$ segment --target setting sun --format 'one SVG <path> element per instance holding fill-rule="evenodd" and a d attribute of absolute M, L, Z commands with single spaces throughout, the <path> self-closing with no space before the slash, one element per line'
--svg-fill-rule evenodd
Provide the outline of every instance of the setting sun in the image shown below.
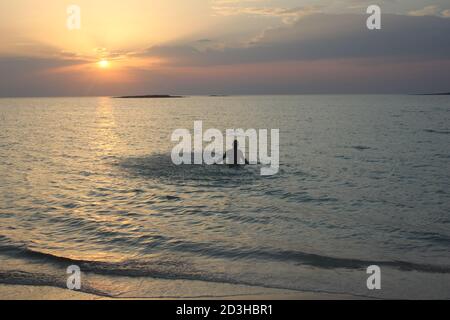
<path fill-rule="evenodd" d="M 102 59 L 104 60 L 102 60 L 98 62 L 98 66 L 101 68 L 108 68 L 110 64 L 109 61 Z"/>

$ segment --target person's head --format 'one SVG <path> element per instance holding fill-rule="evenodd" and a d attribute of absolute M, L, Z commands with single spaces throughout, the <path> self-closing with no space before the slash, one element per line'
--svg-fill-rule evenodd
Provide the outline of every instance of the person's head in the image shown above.
<path fill-rule="evenodd" d="M 238 141 L 235 139 L 233 143 L 233 147 L 236 148 L 238 147 Z"/>

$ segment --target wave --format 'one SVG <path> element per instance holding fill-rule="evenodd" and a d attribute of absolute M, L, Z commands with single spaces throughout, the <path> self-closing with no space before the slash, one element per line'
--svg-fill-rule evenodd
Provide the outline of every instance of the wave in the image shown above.
<path fill-rule="evenodd" d="M 224 247 L 212 247 L 208 245 L 203 246 L 199 243 L 191 244 L 184 242 L 178 244 L 174 244 L 177 250 L 184 252 L 190 252 L 217 257 L 224 257 L 233 259 L 242 258 L 252 258 L 296 263 L 300 265 L 305 265 L 325 269 L 364 269 L 371 265 L 377 265 L 381 267 L 388 267 L 404 271 L 417 271 L 431 273 L 450 273 L 450 266 L 425 264 L 403 261 L 381 261 L 346 258 L 340 258 L 309 253 L 291 250 L 276 250 L 269 248 L 259 248 L 253 249 L 240 248 L 235 250 L 231 250 Z"/>
<path fill-rule="evenodd" d="M 220 246 L 214 246 L 204 243 L 193 243 L 181 241 L 171 243 L 168 251 L 188 253 L 193 253 L 201 256 L 234 259 L 252 259 L 288 262 L 323 269 L 364 269 L 371 265 L 377 265 L 381 267 L 388 267 L 404 271 L 416 271 L 430 273 L 439 273 L 446 274 L 450 273 L 450 266 L 444 265 L 426 264 L 404 261 L 392 261 L 386 260 L 382 261 L 333 257 L 292 250 L 277 250 L 265 247 L 255 248 L 239 248 L 231 249 Z M 179 278 L 184 279 L 194 276 L 196 280 L 203 280 L 196 278 L 201 274 L 207 276 L 202 272 L 195 269 L 185 262 L 178 260 L 155 260 L 127 260 L 119 262 L 93 261 L 69 258 L 30 249 L 25 246 L 17 246 L 5 244 L 1 244 L 0 253 L 29 258 L 35 258 L 66 265 L 71 264 L 79 265 L 84 271 L 100 274 L 135 277 Z M 1 239 L 6 237 L 0 236 L 0 244 Z"/>
<path fill-rule="evenodd" d="M 169 258 L 165 255 L 147 260 L 126 260 L 118 262 L 94 261 L 70 258 L 10 244 L 1 245 L 5 237 L 0 236 L 0 255 L 28 260 L 53 267 L 40 269 L 44 272 L 28 272 L 20 270 L 0 270 L 0 283 L 15 285 L 48 286 L 66 289 L 66 275 L 64 270 L 70 265 L 78 265 L 83 273 L 94 275 L 112 277 L 137 278 L 172 280 L 200 281 L 221 284 L 239 285 L 275 289 L 326 292 L 309 288 L 301 288 L 293 284 L 285 283 L 273 283 L 260 279 L 248 279 L 218 271 L 202 270 L 195 268 L 187 260 L 180 260 Z M 298 251 L 281 250 L 276 251 L 266 248 L 252 249 L 248 248 L 233 250 L 221 247 L 214 248 L 181 242 L 175 245 L 174 250 L 186 252 L 194 252 L 201 255 L 235 259 L 258 259 L 295 262 L 296 264 L 325 269 L 354 269 L 358 272 L 365 269 L 370 265 L 375 265 L 392 268 L 404 271 L 417 271 L 427 273 L 450 273 L 450 266 L 420 264 L 403 261 L 372 261 L 356 259 L 340 258 L 325 256 Z M 81 288 L 81 292 L 108 297 L 119 297 L 124 292 L 118 292 L 100 287 L 94 278 L 86 277 Z M 61 268 L 61 272 L 47 271 Z M 327 293 L 346 293 L 330 291 Z"/>
<path fill-rule="evenodd" d="M 202 183 L 209 185 L 219 186 L 224 187 L 252 183 L 263 178 L 260 176 L 260 165 L 241 166 L 213 165 L 208 165 L 204 164 L 200 165 L 174 165 L 169 154 L 153 154 L 148 156 L 136 157 L 131 157 L 122 159 L 116 164 L 123 169 L 134 176 L 157 179 L 163 179 L 165 183 L 188 184 L 193 183 L 197 186 Z"/>

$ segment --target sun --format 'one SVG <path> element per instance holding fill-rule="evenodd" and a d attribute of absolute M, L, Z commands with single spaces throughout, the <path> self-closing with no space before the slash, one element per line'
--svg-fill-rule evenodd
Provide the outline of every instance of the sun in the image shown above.
<path fill-rule="evenodd" d="M 109 67 L 110 65 L 109 61 L 104 59 L 101 60 L 97 63 L 99 67 L 104 69 Z"/>

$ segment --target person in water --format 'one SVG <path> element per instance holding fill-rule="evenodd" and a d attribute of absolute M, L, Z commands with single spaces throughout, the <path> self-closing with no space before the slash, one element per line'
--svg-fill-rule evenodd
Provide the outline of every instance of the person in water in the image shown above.
<path fill-rule="evenodd" d="M 245 164 L 248 165 L 249 163 L 245 157 L 243 153 L 238 147 L 238 141 L 236 140 L 234 140 L 233 145 L 233 149 L 231 149 L 224 153 L 223 160 L 227 159 L 229 153 L 232 153 L 234 157 L 233 162 L 231 163 L 227 163 L 227 164 L 235 166 L 235 165 L 244 164 L 238 161 L 243 159 Z"/>

